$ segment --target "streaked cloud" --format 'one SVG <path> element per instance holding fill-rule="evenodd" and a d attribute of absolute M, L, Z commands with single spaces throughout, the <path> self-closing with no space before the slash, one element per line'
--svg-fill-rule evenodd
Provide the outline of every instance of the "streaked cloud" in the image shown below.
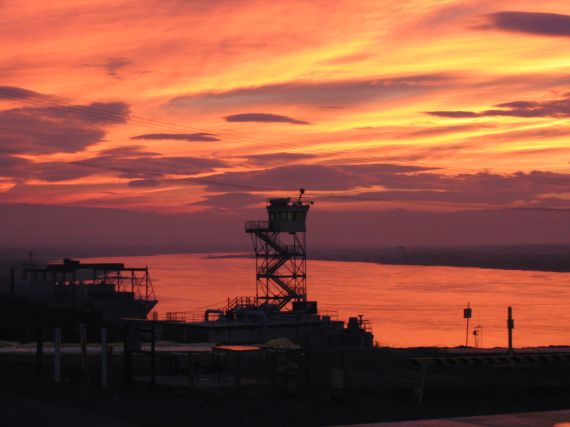
<path fill-rule="evenodd" d="M 128 186 L 130 187 L 139 188 L 143 188 L 156 187 L 160 185 L 160 181 L 152 179 L 140 179 L 138 180 L 133 180 L 128 182 Z"/>
<path fill-rule="evenodd" d="M 310 124 L 309 122 L 292 118 L 287 116 L 265 113 L 242 113 L 224 117 L 227 122 L 250 122 L 273 123 L 287 123 L 299 125 L 306 125 Z"/>
<path fill-rule="evenodd" d="M 197 133 L 168 133 L 146 134 L 131 137 L 131 139 L 138 140 L 136 139 L 149 140 L 181 140 L 186 141 L 209 142 L 220 141 L 217 135 L 210 133 L 201 132 Z"/>
<path fill-rule="evenodd" d="M 80 151 L 103 140 L 106 133 L 103 126 L 110 123 L 106 114 L 92 113 L 91 106 L 96 105 L 97 111 L 108 110 L 113 111 L 113 120 L 126 120 L 125 116 L 129 109 L 126 105 L 117 103 L 109 104 L 98 103 L 87 106 L 78 106 L 74 109 L 61 108 L 57 106 L 51 107 L 29 107 L 5 110 L 0 111 L 0 126 L 2 130 L 0 137 L 0 148 L 3 152 L 26 154 L 42 154 L 62 152 L 72 153 Z"/>
<path fill-rule="evenodd" d="M 208 172 L 212 172 L 215 168 L 219 168 L 225 166 L 225 162 L 216 159 L 181 156 L 174 157 L 162 156 L 149 156 L 143 155 L 136 157 L 132 157 L 122 158 L 115 155 L 111 156 L 105 155 L 74 162 L 68 164 L 73 167 L 83 167 L 86 173 L 93 174 L 107 172 L 122 178 L 126 178 L 157 179 L 167 175 L 191 175 Z"/>
<path fill-rule="evenodd" d="M 296 187 L 310 188 L 314 191 L 325 191 L 319 198 L 326 201 L 349 203 L 390 202 L 433 202 L 466 206 L 482 207 L 505 206 L 510 207 L 529 204 L 544 203 L 543 199 L 547 198 L 559 200 L 561 204 L 570 206 L 570 200 L 566 198 L 570 191 L 570 174 L 535 171 L 528 173 L 519 172 L 505 175 L 489 173 L 465 173 L 448 175 L 436 170 L 414 166 L 387 164 L 363 164 L 361 165 L 311 166 L 299 165 L 280 167 L 253 172 L 227 173 L 189 180 L 188 183 L 199 183 L 205 185 L 208 191 L 226 191 L 239 201 L 244 192 L 234 192 L 240 188 L 256 191 L 271 190 L 291 190 Z M 362 191 L 366 187 L 382 187 L 384 190 Z M 223 196 L 216 196 L 214 200 L 223 201 Z"/>
<path fill-rule="evenodd" d="M 510 117 L 534 118 L 541 117 L 564 118 L 570 117 L 570 94 L 566 94 L 563 98 L 543 101 L 512 101 L 495 105 L 496 109 L 490 109 L 479 112 L 467 111 L 432 111 L 427 113 L 433 116 L 453 118 L 493 117 L 501 116 Z"/>
<path fill-rule="evenodd" d="M 110 150 L 95 157 L 77 161 L 61 162 L 32 162 L 12 156 L 0 156 L 0 166 L 5 166 L 0 175 L 21 182 L 31 179 L 55 183 L 96 176 L 105 176 L 135 180 L 128 183 L 130 187 L 143 187 L 156 186 L 161 178 L 168 176 L 189 176 L 202 173 L 212 172 L 217 168 L 223 168 L 227 164 L 221 160 L 193 157 L 166 157 L 143 151 L 120 149 L 122 150 Z"/>
<path fill-rule="evenodd" d="M 169 101 L 170 106 L 180 108 L 204 107 L 209 108 L 229 106 L 264 105 L 309 105 L 313 106 L 326 105 L 332 105 L 338 108 L 383 99 L 392 99 L 396 97 L 403 97 L 432 91 L 437 88 L 443 88 L 455 78 L 447 73 L 440 74 L 428 74 L 348 80 L 326 81 L 304 81 L 265 85 L 257 87 L 249 87 L 220 92 L 208 92 L 179 96 Z"/>
<path fill-rule="evenodd" d="M 44 95 L 37 92 L 22 88 L 9 86 L 0 86 L 0 99 L 5 99 L 9 100 L 18 99 L 27 99 L 39 97 L 43 97 Z"/>
<path fill-rule="evenodd" d="M 274 152 L 276 153 L 271 153 L 251 155 L 246 157 L 247 161 L 253 164 L 258 165 L 272 165 L 284 163 L 297 162 L 303 160 L 313 159 L 317 157 L 315 154 L 295 153 L 285 152 Z"/>
<path fill-rule="evenodd" d="M 383 185 L 395 179 L 394 176 L 429 170 L 425 167 L 390 164 L 372 164 L 327 166 L 323 165 L 300 165 L 283 166 L 248 172 L 227 172 L 202 178 L 194 178 L 187 181 L 188 183 L 205 185 L 210 191 L 233 191 L 237 188 L 265 190 L 289 190 L 293 188 L 309 188 L 315 191 L 320 190 L 347 190 L 362 186 Z"/>
<path fill-rule="evenodd" d="M 492 28 L 506 31 L 546 36 L 555 36 L 570 37 L 570 15 L 564 14 L 536 12 L 508 11 L 504 11 L 491 14 L 487 16 L 488 20 L 486 28 Z"/>

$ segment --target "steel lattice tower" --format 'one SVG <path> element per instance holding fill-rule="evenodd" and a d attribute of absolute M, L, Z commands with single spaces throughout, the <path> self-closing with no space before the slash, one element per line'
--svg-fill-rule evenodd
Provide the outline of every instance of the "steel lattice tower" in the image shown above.
<path fill-rule="evenodd" d="M 288 308 L 290 303 L 305 302 L 307 298 L 306 289 L 306 216 L 310 206 L 313 202 L 303 196 L 304 191 L 302 188 L 298 198 L 272 198 L 267 200 L 268 221 L 247 221 L 245 225 L 246 232 L 251 234 L 256 261 L 256 305 L 272 304 L 277 306 L 281 309 Z"/>

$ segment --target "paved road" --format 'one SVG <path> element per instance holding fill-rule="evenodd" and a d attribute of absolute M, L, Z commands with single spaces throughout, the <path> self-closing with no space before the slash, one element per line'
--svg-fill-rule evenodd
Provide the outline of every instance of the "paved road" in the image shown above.
<path fill-rule="evenodd" d="M 527 413 L 495 415 L 489 416 L 481 416 L 443 419 L 380 423 L 352 425 L 347 427 L 483 427 L 570 427 L 570 410 L 563 410 L 561 411 L 554 411 Z"/>

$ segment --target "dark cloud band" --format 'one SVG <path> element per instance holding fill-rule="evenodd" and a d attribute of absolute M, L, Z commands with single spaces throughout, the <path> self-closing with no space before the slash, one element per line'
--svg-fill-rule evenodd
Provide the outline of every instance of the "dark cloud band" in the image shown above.
<path fill-rule="evenodd" d="M 488 20 L 488 27 L 506 31 L 523 33 L 546 36 L 555 36 L 570 37 L 570 15 L 547 13 L 507 11 L 492 14 L 487 16 Z"/>
<path fill-rule="evenodd" d="M 221 141 L 215 134 L 209 133 L 201 133 L 169 133 L 147 134 L 140 135 L 132 137 L 130 139 L 139 140 L 180 140 L 187 141 L 206 142 L 210 142 Z"/>
<path fill-rule="evenodd" d="M 254 122 L 277 123 L 287 123 L 299 125 L 306 125 L 310 124 L 309 122 L 292 118 L 287 116 L 273 114 L 263 113 L 244 113 L 242 114 L 238 114 L 227 116 L 225 117 L 226 121 L 231 122 Z"/>
<path fill-rule="evenodd" d="M 451 118 L 470 118 L 502 116 L 512 117 L 531 118 L 549 117 L 556 118 L 566 118 L 570 117 L 570 94 L 566 94 L 565 98 L 543 101 L 513 101 L 496 105 L 494 109 L 485 110 L 481 112 L 465 111 L 432 111 L 426 113 L 433 116 Z"/>

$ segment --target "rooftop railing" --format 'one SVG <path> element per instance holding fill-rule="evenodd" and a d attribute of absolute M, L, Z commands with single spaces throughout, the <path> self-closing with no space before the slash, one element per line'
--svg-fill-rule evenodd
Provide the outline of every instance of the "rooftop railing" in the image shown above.
<path fill-rule="evenodd" d="M 265 231 L 269 230 L 270 226 L 270 225 L 269 221 L 246 221 L 245 224 L 245 230 L 246 232 L 255 231 Z"/>
<path fill-rule="evenodd" d="M 267 205 L 282 206 L 303 206 L 307 205 L 307 206 L 311 204 L 311 200 L 307 197 L 299 197 L 295 198 L 287 197 L 285 198 L 267 198 L 266 201 Z"/>

